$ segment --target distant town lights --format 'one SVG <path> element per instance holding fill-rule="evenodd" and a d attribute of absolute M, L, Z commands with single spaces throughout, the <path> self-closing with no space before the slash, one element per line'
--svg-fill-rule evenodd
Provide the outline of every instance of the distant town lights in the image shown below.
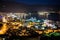
<path fill-rule="evenodd" d="M 48 12 L 38 12 L 39 15 L 43 15 L 48 14 Z"/>

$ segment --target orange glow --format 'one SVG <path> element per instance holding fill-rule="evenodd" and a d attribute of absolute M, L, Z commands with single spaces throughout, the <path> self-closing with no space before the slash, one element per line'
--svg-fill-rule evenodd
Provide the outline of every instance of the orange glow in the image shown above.
<path fill-rule="evenodd" d="M 47 33 L 46 34 L 54 31 L 50 29 L 47 30 L 43 32 Z"/>
<path fill-rule="evenodd" d="M 5 34 L 6 33 L 8 29 L 6 23 L 4 23 L 0 31 L 0 34 Z M 4 16 L 2 19 L 3 22 L 7 22 L 7 21 Z"/>
<path fill-rule="evenodd" d="M 42 31 L 36 31 L 37 33 L 42 34 L 44 32 Z"/>
<path fill-rule="evenodd" d="M 60 30 L 54 30 L 54 32 L 58 32 Z"/>
<path fill-rule="evenodd" d="M 60 32 L 60 29 L 57 30 Z"/>
<path fill-rule="evenodd" d="M 30 28 L 34 25 L 27 25 L 27 28 Z"/>
<path fill-rule="evenodd" d="M 3 26 L 1 30 L 0 29 L 0 34 L 5 34 L 7 30 L 8 29 L 6 24 L 3 24 Z"/>

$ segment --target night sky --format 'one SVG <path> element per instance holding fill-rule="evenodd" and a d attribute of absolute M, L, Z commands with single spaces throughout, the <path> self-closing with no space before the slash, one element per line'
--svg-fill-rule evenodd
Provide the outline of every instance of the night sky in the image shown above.
<path fill-rule="evenodd" d="M 3 0 L 6 1 L 10 1 L 19 3 L 23 3 L 31 5 L 36 4 L 47 5 L 60 5 L 60 1 L 58 0 Z"/>

